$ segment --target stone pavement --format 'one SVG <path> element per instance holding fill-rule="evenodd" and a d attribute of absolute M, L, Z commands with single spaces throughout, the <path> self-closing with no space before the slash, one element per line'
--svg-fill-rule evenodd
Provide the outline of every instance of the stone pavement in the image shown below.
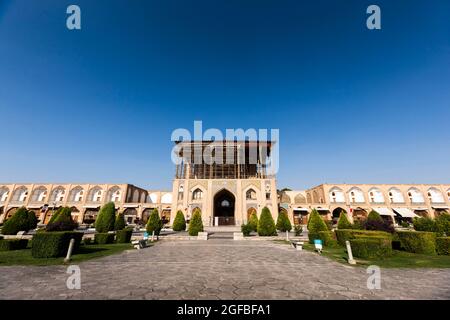
<path fill-rule="evenodd" d="M 140 251 L 130 250 L 119 254 L 81 263 L 81 290 L 70 290 L 65 286 L 68 275 L 64 266 L 27 267 L 21 266 L 0 267 L 0 299 L 450 299 L 450 269 L 381 269 L 381 290 L 368 290 L 366 284 L 368 275 L 365 268 L 343 265 L 311 252 L 297 251 L 284 244 L 280 244 L 267 241 L 238 241 L 217 239 L 205 241 L 161 241 L 154 246 Z"/>

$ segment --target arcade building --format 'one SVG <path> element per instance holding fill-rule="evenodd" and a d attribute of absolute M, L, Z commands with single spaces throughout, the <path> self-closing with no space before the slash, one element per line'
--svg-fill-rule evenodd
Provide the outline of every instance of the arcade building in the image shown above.
<path fill-rule="evenodd" d="M 385 219 L 395 224 L 421 216 L 433 218 L 441 214 L 450 213 L 450 184 L 322 184 L 306 190 L 277 189 L 276 177 L 271 168 L 273 142 L 267 141 L 185 141 L 176 143 L 179 159 L 175 167 L 175 177 L 170 191 L 149 190 L 129 184 L 67 183 L 0 183 L 0 224 L 10 218 L 19 208 L 24 206 L 35 213 L 41 224 L 47 224 L 55 210 L 62 206 L 72 207 L 72 218 L 80 224 L 89 224 L 94 222 L 101 206 L 111 201 L 115 203 L 117 212 L 123 212 L 128 224 L 145 224 L 152 210 L 156 208 L 164 219 L 171 223 L 180 209 L 188 220 L 196 208 L 201 210 L 204 226 L 238 226 L 247 222 L 250 215 L 255 211 L 259 216 L 263 207 L 268 207 L 275 220 L 279 211 L 285 211 L 293 224 L 306 224 L 312 210 L 316 209 L 325 220 L 336 221 L 342 211 L 346 213 L 351 221 L 365 219 L 371 210 L 376 210 Z M 225 161 L 212 161 L 222 156 Z"/>

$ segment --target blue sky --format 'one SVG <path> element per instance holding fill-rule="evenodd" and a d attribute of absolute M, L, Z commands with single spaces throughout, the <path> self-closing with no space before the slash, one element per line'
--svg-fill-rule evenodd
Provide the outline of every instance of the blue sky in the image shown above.
<path fill-rule="evenodd" d="M 204 0 L 124 1 L 61 0 L 21 1 L 1 0 L 0 5 L 0 131 L 1 137 L 0 182 L 125 182 L 154 189 L 170 189 L 175 169 L 170 160 L 172 130 L 179 128 L 193 129 L 193 120 L 202 120 L 204 128 L 280 128 L 280 170 L 278 174 L 278 187 L 305 188 L 324 183 L 450 183 L 450 5 L 449 1 L 332 1 Z M 82 31 L 70 31 L 65 27 L 66 7 L 71 4 L 80 5 L 82 13 Z M 365 27 L 366 7 L 377 3 L 382 9 L 382 30 L 370 31 Z"/>

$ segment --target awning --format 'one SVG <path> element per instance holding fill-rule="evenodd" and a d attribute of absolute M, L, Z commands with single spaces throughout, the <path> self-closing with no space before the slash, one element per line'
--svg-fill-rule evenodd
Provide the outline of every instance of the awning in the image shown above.
<path fill-rule="evenodd" d="M 92 209 L 94 208 L 98 208 L 101 206 L 99 205 L 84 205 L 83 208 L 88 208 Z"/>
<path fill-rule="evenodd" d="M 413 211 L 407 208 L 393 208 L 394 211 L 398 213 L 401 217 L 407 218 L 411 218 L 418 217 Z"/>
<path fill-rule="evenodd" d="M 317 211 L 330 211 L 330 209 L 325 207 L 319 207 L 315 208 Z"/>
<path fill-rule="evenodd" d="M 388 208 L 384 207 L 379 207 L 381 208 L 373 208 L 373 210 L 374 210 L 380 214 L 381 215 L 390 216 L 394 216 L 394 214 L 392 210 Z"/>
<path fill-rule="evenodd" d="M 28 205 L 27 208 L 30 209 L 39 209 L 44 206 L 42 205 Z"/>
<path fill-rule="evenodd" d="M 123 207 L 126 208 L 137 208 L 140 206 L 136 204 L 124 204 Z"/>
<path fill-rule="evenodd" d="M 449 209 L 449 207 L 447 206 L 432 206 L 433 209 L 441 209 L 446 210 L 444 209 Z"/>
<path fill-rule="evenodd" d="M 292 210 L 294 211 L 301 211 L 308 212 L 308 209 L 306 208 L 301 207 L 297 207 Z"/>
<path fill-rule="evenodd" d="M 412 210 L 425 211 L 429 210 L 427 209 L 429 208 L 421 207 L 415 207 L 417 208 L 412 208 Z"/>

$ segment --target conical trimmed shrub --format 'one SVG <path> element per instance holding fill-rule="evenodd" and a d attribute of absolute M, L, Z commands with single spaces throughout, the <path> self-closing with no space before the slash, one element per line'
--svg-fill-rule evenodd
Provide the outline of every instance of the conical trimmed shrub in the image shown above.
<path fill-rule="evenodd" d="M 64 208 L 65 207 L 59 207 L 56 211 L 52 212 L 52 215 L 48 223 L 49 224 L 55 222 L 56 218 L 57 218 Z"/>
<path fill-rule="evenodd" d="M 249 218 L 248 224 L 251 229 L 251 231 L 257 232 L 258 224 L 258 217 L 256 211 L 252 212 Z"/>
<path fill-rule="evenodd" d="M 191 236 L 197 236 L 199 232 L 203 232 L 203 224 L 201 215 L 201 211 L 198 209 L 196 210 L 195 210 L 190 221 L 188 229 L 190 237 Z"/>
<path fill-rule="evenodd" d="M 319 232 L 324 231 L 328 231 L 328 228 L 326 224 L 316 209 L 313 209 L 310 214 L 310 216 L 308 222 L 308 235 L 310 243 L 313 243 L 314 238 L 315 239 L 320 239 L 319 234 Z"/>
<path fill-rule="evenodd" d="M 292 226 L 289 219 L 287 214 L 286 211 L 282 210 L 283 211 L 280 211 L 278 215 L 276 227 L 277 229 L 278 230 L 282 232 L 291 231 L 292 227 Z"/>
<path fill-rule="evenodd" d="M 54 223 L 59 222 L 72 222 L 72 218 L 71 213 L 72 212 L 71 208 L 67 207 L 62 207 L 64 208 L 59 208 L 61 209 L 58 214 L 53 221 Z"/>
<path fill-rule="evenodd" d="M 347 214 L 346 215 L 345 211 L 341 211 L 339 219 L 337 224 L 337 228 L 340 229 L 352 229 L 353 226 L 352 225 L 348 219 Z"/>
<path fill-rule="evenodd" d="M 146 227 L 146 231 L 150 234 L 155 233 L 155 235 L 159 235 L 162 228 L 162 222 L 159 216 L 159 213 L 157 209 L 153 209 L 148 220 Z"/>
<path fill-rule="evenodd" d="M 258 225 L 257 231 L 259 236 L 273 236 L 277 235 L 275 223 L 273 219 L 272 215 L 270 211 L 266 206 L 262 210 L 259 220 Z"/>
<path fill-rule="evenodd" d="M 125 218 L 123 213 L 119 213 L 116 217 L 114 226 L 114 230 L 116 231 L 123 230 L 126 226 Z"/>
<path fill-rule="evenodd" d="M 173 231 L 185 231 L 186 227 L 186 223 L 184 215 L 182 211 L 180 210 L 178 210 L 172 226 Z"/>
<path fill-rule="evenodd" d="M 102 233 L 106 233 L 114 230 L 115 218 L 115 204 L 112 202 L 110 202 L 106 204 L 101 208 L 99 213 L 95 222 L 95 228 L 97 232 Z"/>
<path fill-rule="evenodd" d="M 28 212 L 28 225 L 27 229 L 29 230 L 34 229 L 37 227 L 38 219 L 36 216 L 35 212 L 34 212 L 30 210 Z"/>
<path fill-rule="evenodd" d="M 367 221 L 374 221 L 383 222 L 383 220 L 379 213 L 377 211 L 373 210 L 371 210 L 368 216 Z"/>
<path fill-rule="evenodd" d="M 2 228 L 2 234 L 7 235 L 15 235 L 20 231 L 26 231 L 30 230 L 29 227 L 30 223 L 29 222 L 29 217 L 28 210 L 24 207 L 20 207 L 12 216 L 12 217 L 7 220 L 4 224 Z"/>

